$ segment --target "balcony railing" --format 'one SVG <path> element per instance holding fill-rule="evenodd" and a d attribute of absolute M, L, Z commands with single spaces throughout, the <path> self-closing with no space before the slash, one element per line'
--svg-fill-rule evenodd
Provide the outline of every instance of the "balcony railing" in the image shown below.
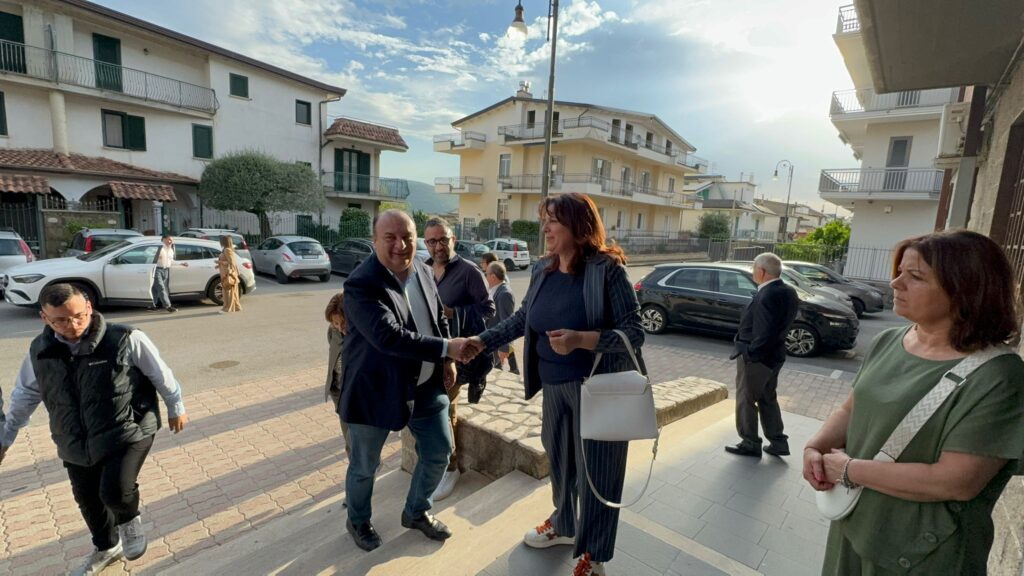
<path fill-rule="evenodd" d="M 836 30 L 836 34 L 860 32 L 860 22 L 853 4 L 840 7 L 839 12 Z"/>
<path fill-rule="evenodd" d="M 641 144 L 641 139 L 636 134 L 629 132 L 617 131 L 613 130 L 609 139 L 610 142 L 618 144 L 635 150 L 638 149 Z"/>
<path fill-rule="evenodd" d="M 468 176 L 466 177 L 441 177 L 435 178 L 434 182 L 435 186 L 446 186 L 452 190 L 464 190 L 468 192 L 481 192 L 485 180 L 481 177 L 476 177 Z"/>
<path fill-rule="evenodd" d="M 408 181 L 403 179 L 389 178 L 380 178 L 363 174 L 344 172 L 326 172 L 321 179 L 326 192 L 349 194 L 359 194 L 404 200 L 409 196 L 410 192 Z"/>
<path fill-rule="evenodd" d="M 695 169 L 699 171 L 706 171 L 709 166 L 708 160 L 692 154 L 686 153 L 677 157 L 677 164 Z"/>
<path fill-rule="evenodd" d="M 215 114 L 219 105 L 214 90 L 204 87 L 142 71 L 75 55 L 8 41 L 0 39 L 0 74 L 12 73 L 52 82 L 119 93 L 132 97 L 182 108 Z"/>
<path fill-rule="evenodd" d="M 819 186 L 820 193 L 840 193 L 863 194 L 886 193 L 924 193 L 937 197 L 941 190 L 943 179 L 943 171 L 929 168 L 884 168 L 880 169 L 834 169 L 822 170 Z"/>
<path fill-rule="evenodd" d="M 449 134 L 434 135 L 433 140 L 435 143 L 444 142 L 451 142 L 453 146 L 465 146 L 469 141 L 486 142 L 486 135 L 483 133 L 471 131 L 463 131 Z"/>
<path fill-rule="evenodd" d="M 581 128 L 592 128 L 604 131 L 610 131 L 610 123 L 600 118 L 589 116 L 574 118 L 569 118 L 561 120 L 562 130 Z"/>
<path fill-rule="evenodd" d="M 499 126 L 497 131 L 498 135 L 504 136 L 506 141 L 517 140 L 536 139 L 545 137 L 545 123 L 522 124 Z M 557 129 L 552 134 L 553 137 L 558 137 L 562 135 Z"/>
<path fill-rule="evenodd" d="M 871 89 L 849 90 L 833 92 L 830 109 L 830 115 L 835 116 L 841 114 L 882 111 L 936 106 L 940 106 L 958 101 L 959 88 L 943 88 L 939 89 L 905 91 L 880 94 Z"/>
<path fill-rule="evenodd" d="M 685 205 L 685 200 L 677 200 L 681 196 L 687 196 L 680 192 L 663 190 L 636 182 L 618 180 L 602 176 L 585 173 L 553 174 L 549 184 L 549 190 L 561 190 L 564 184 L 595 184 L 600 185 L 602 194 L 626 197 L 632 197 L 636 194 L 656 195 L 671 200 L 674 205 Z M 498 178 L 498 182 L 505 189 L 530 190 L 540 190 L 542 175 L 536 174 L 522 174 Z"/>

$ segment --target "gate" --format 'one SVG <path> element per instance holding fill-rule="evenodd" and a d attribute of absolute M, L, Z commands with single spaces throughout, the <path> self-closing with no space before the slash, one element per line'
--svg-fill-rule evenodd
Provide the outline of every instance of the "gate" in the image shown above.
<path fill-rule="evenodd" d="M 1004 250 L 1013 269 L 1018 291 L 1024 283 L 1024 124 L 1011 127 L 996 203 L 990 235 Z"/>
<path fill-rule="evenodd" d="M 35 253 L 40 253 L 40 240 L 38 210 L 36 204 L 33 202 L 29 203 L 0 204 L 0 229 L 11 229 L 18 233 Z"/>

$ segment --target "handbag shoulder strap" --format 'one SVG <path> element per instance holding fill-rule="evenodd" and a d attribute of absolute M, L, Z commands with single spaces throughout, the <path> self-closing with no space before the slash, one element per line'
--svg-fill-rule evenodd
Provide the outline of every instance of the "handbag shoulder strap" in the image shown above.
<path fill-rule="evenodd" d="M 1003 355 L 1015 353 L 1007 346 L 992 346 L 969 354 L 950 370 L 944 373 L 939 383 L 934 387 L 916 404 L 895 429 L 881 450 L 896 461 L 911 441 L 945 401 L 956 389 L 965 384 L 969 375 L 992 359 Z"/>
<path fill-rule="evenodd" d="M 637 372 L 642 372 L 638 361 L 635 355 L 634 348 L 627 336 L 623 331 L 616 329 L 612 330 L 622 339 L 625 344 L 628 353 L 633 362 Z M 597 352 L 595 358 L 590 375 L 592 377 L 603 356 L 603 352 Z"/>
<path fill-rule="evenodd" d="M 653 466 L 656 459 L 660 437 L 661 430 L 659 429 L 652 448 L 652 455 L 646 479 L 643 486 L 640 491 L 633 500 L 627 503 L 623 502 L 618 503 L 609 501 L 601 495 L 591 479 L 587 465 L 585 447 L 581 447 L 585 475 L 590 489 L 596 499 L 607 507 L 619 509 L 628 507 L 637 504 L 646 492 L 653 472 Z"/>

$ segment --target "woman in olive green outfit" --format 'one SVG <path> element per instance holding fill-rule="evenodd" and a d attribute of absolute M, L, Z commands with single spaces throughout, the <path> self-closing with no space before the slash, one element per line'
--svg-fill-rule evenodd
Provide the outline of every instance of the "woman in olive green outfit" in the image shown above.
<path fill-rule="evenodd" d="M 236 262 L 236 256 L 231 237 L 226 235 L 219 237 L 222 250 L 217 262 L 217 267 L 220 273 L 221 281 L 223 305 L 221 313 L 237 312 L 242 310 L 239 297 L 239 274 Z"/>
<path fill-rule="evenodd" d="M 886 330 L 875 339 L 853 384 L 854 390 L 841 408 L 830 417 L 804 450 L 804 478 L 817 490 L 828 490 L 846 474 L 849 481 L 865 488 L 854 511 L 844 519 L 831 524 L 822 575 L 984 575 L 993 539 L 992 508 L 1024 457 L 1024 363 L 1018 355 L 1001 355 L 975 371 L 937 410 L 894 463 L 872 461 L 899 422 L 938 381 L 965 356 L 977 350 L 1011 340 L 1018 332 L 1012 270 L 1000 248 L 989 238 L 972 232 L 957 231 L 927 235 L 907 240 L 897 246 L 893 277 L 894 312 L 914 323 L 911 327 Z"/>

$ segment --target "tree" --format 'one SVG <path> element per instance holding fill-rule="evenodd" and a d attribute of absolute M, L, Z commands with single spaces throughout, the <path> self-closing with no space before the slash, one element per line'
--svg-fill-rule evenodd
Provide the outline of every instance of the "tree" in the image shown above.
<path fill-rule="evenodd" d="M 698 237 L 702 238 L 723 239 L 728 239 L 731 234 L 731 227 L 729 218 L 727 215 L 719 213 L 709 213 L 701 216 L 699 220 L 698 231 Z"/>
<path fill-rule="evenodd" d="M 851 229 L 849 224 L 841 220 L 832 220 L 824 226 L 816 229 L 808 235 L 801 239 L 801 243 L 806 243 L 824 245 L 838 247 L 846 247 L 849 243 Z"/>
<path fill-rule="evenodd" d="M 346 208 L 342 213 L 339 224 L 339 231 L 342 238 L 351 238 L 349 237 L 362 238 L 367 237 L 370 231 L 372 220 L 369 213 L 364 210 L 357 208 Z"/>
<path fill-rule="evenodd" d="M 417 236 L 422 237 L 424 233 L 426 223 L 430 218 L 426 213 L 421 210 L 416 210 L 412 213 L 412 217 L 414 221 L 417 233 Z"/>
<path fill-rule="evenodd" d="M 261 235 L 265 237 L 272 235 L 268 214 L 272 212 L 317 212 L 324 207 L 324 197 L 321 185 L 314 171 L 304 164 L 281 162 L 266 154 L 253 151 L 245 151 L 228 154 L 208 164 L 202 175 L 199 187 L 199 193 L 202 200 L 208 207 L 220 210 L 237 210 L 252 213 L 259 219 Z"/>

